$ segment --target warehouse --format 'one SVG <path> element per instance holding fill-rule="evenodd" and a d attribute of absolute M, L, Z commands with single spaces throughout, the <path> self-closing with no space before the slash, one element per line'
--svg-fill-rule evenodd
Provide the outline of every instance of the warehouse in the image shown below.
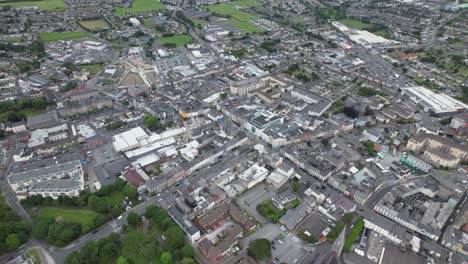
<path fill-rule="evenodd" d="M 401 94 L 408 98 L 419 107 L 424 111 L 430 114 L 437 116 L 441 116 L 453 114 L 463 112 L 467 109 L 467 105 L 453 98 L 448 95 L 440 93 L 436 93 L 424 87 L 420 86 L 411 87 L 401 88 Z"/>

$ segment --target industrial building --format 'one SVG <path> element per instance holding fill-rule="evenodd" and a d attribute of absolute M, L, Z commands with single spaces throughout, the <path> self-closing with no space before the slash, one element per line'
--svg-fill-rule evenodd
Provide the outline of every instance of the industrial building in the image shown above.
<path fill-rule="evenodd" d="M 415 86 L 411 87 L 401 88 L 401 94 L 409 99 L 424 111 L 430 114 L 437 116 L 441 116 L 464 112 L 468 107 L 467 105 L 457 100 L 446 94 L 438 93 L 433 92 L 433 91 L 421 86 Z"/>

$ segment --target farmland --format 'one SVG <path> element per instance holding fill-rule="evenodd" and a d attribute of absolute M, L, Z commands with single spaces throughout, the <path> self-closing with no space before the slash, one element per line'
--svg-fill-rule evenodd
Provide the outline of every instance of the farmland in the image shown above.
<path fill-rule="evenodd" d="M 81 26 L 85 28 L 86 29 L 93 31 L 97 31 L 107 29 L 109 28 L 109 25 L 105 20 L 101 19 L 94 19 L 92 20 L 83 20 L 79 22 Z"/>
<path fill-rule="evenodd" d="M 261 29 L 251 24 L 249 21 L 252 20 L 259 19 L 256 15 L 245 12 L 238 9 L 235 7 L 250 7 L 260 5 L 260 3 L 254 0 L 240 0 L 237 1 L 208 6 L 208 10 L 218 15 L 224 16 L 228 16 L 230 18 L 224 23 L 230 24 L 236 28 L 240 31 L 247 33 L 248 32 L 261 32 Z"/>
<path fill-rule="evenodd" d="M 132 14 L 141 13 L 160 10 L 164 8 L 164 7 L 159 0 L 134 0 L 132 6 L 133 7 L 128 8 L 116 7 L 114 11 L 114 15 L 119 16 L 123 16 L 128 14 Z"/>
<path fill-rule="evenodd" d="M 77 31 L 72 31 L 74 32 L 43 32 L 39 34 L 40 38 L 42 42 L 52 42 L 60 40 L 71 40 L 75 39 L 86 38 L 88 35 L 86 33 Z"/>
<path fill-rule="evenodd" d="M 159 39 L 160 42 L 168 44 L 174 44 L 177 46 L 183 46 L 193 41 L 192 37 L 188 35 L 184 34 L 180 34 L 182 35 L 176 35 L 167 37 L 163 37 Z"/>
<path fill-rule="evenodd" d="M 61 10 L 65 9 L 67 5 L 65 3 L 63 0 L 51 0 L 31 1 L 22 1 L 14 2 L 2 1 L 0 0 L 0 6 L 4 6 L 21 7 L 33 6 L 46 10 Z"/>

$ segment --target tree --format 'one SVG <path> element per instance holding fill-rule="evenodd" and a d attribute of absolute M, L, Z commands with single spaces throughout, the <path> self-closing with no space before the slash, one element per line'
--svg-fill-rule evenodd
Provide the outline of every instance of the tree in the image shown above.
<path fill-rule="evenodd" d="M 54 222 L 50 219 L 40 219 L 35 223 L 33 231 L 33 236 L 38 239 L 46 239 L 49 231 L 49 226 Z"/>
<path fill-rule="evenodd" d="M 195 257 L 195 252 L 192 246 L 190 245 L 186 245 L 181 248 L 181 253 L 184 258 L 186 257 L 191 258 Z"/>
<path fill-rule="evenodd" d="M 269 240 L 265 239 L 258 239 L 250 242 L 246 253 L 257 261 L 261 261 L 266 259 L 267 258 L 271 257 L 271 243 Z"/>
<path fill-rule="evenodd" d="M 185 242 L 185 238 L 183 230 L 179 227 L 174 225 L 170 227 L 169 227 L 165 233 L 164 234 L 166 238 L 166 243 L 168 247 L 170 250 L 174 250 L 183 246 L 184 246 Z"/>
<path fill-rule="evenodd" d="M 129 264 L 128 259 L 124 258 L 126 257 L 120 256 L 119 256 L 117 260 L 117 264 Z"/>
<path fill-rule="evenodd" d="M 163 252 L 161 255 L 160 259 L 162 264 L 172 264 L 173 262 L 172 260 L 172 256 L 170 252 Z"/>
<path fill-rule="evenodd" d="M 195 264 L 196 262 L 191 258 L 184 257 L 181 262 L 181 264 Z"/>
<path fill-rule="evenodd" d="M 138 195 L 138 193 L 137 188 L 129 184 L 126 184 L 124 188 L 124 194 L 130 199 L 136 199 Z"/>
<path fill-rule="evenodd" d="M 18 248 L 21 244 L 21 243 L 20 239 L 19 239 L 17 234 L 16 234 L 13 233 L 8 235 L 5 241 L 6 247 L 7 245 L 8 250 L 13 250 Z"/>
<path fill-rule="evenodd" d="M 127 220 L 128 225 L 134 228 L 138 227 L 138 226 L 141 222 L 141 216 L 134 212 L 130 212 L 128 215 Z"/>

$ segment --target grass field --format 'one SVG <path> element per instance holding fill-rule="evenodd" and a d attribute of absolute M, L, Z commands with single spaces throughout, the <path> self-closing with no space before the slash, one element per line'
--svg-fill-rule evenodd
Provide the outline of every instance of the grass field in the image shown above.
<path fill-rule="evenodd" d="M 239 30 L 243 32 L 262 32 L 261 29 L 249 23 L 249 20 L 254 20 L 259 18 L 255 15 L 237 9 L 234 7 L 250 7 L 260 5 L 260 3 L 254 0 L 241 0 L 237 1 L 219 4 L 213 5 L 208 6 L 208 10 L 216 14 L 225 15 L 230 16 L 229 20 L 224 23 L 230 24 Z"/>
<path fill-rule="evenodd" d="M 29 109 L 25 109 L 21 111 L 27 118 L 31 118 L 30 117 L 38 115 L 44 113 L 44 111 Z"/>
<path fill-rule="evenodd" d="M 52 42 L 60 40 L 70 40 L 84 38 L 88 37 L 87 33 L 76 31 L 74 32 L 43 32 L 39 34 L 40 38 L 42 42 Z"/>
<path fill-rule="evenodd" d="M 99 214 L 90 210 L 70 209 L 66 209 L 51 207 L 46 207 L 39 210 L 38 216 L 42 218 L 50 218 L 54 219 L 58 216 L 62 216 L 62 221 L 67 222 L 80 223 L 82 227 L 86 226 L 93 225 L 94 220 Z"/>
<path fill-rule="evenodd" d="M 79 66 L 81 67 L 79 68 L 86 69 L 92 74 L 95 74 L 99 72 L 103 67 L 105 65 L 101 64 L 83 64 Z"/>
<path fill-rule="evenodd" d="M 12 2 L 0 1 L 0 6 L 24 7 L 27 6 L 35 6 L 42 9 L 46 10 L 57 9 L 61 10 L 65 9 L 67 5 L 65 3 L 63 0 L 50 0 L 32 1 Z"/>
<path fill-rule="evenodd" d="M 103 19 L 95 19 L 93 20 L 83 20 L 79 22 L 81 26 L 89 30 L 93 31 L 97 31 L 107 29 L 109 28 L 109 24 Z"/>
<path fill-rule="evenodd" d="M 361 30 L 365 30 L 369 29 L 374 25 L 366 23 L 365 23 L 359 20 L 351 19 L 343 19 L 338 21 L 342 23 L 342 24 Z"/>
<path fill-rule="evenodd" d="M 376 25 L 363 22 L 359 20 L 353 19 L 343 19 L 338 21 L 350 27 L 351 27 L 355 28 L 359 30 L 366 30 L 371 32 L 374 34 L 387 38 L 391 38 L 391 36 L 390 32 L 384 29 L 376 30 L 374 30 L 374 29 Z"/>
<path fill-rule="evenodd" d="M 31 258 L 33 260 L 33 264 L 41 264 L 41 260 L 38 253 L 36 248 L 32 248 L 32 249 L 25 253 L 25 255 L 27 258 Z"/>
<path fill-rule="evenodd" d="M 132 6 L 133 7 L 128 8 L 116 7 L 114 11 L 114 15 L 119 16 L 121 16 L 129 14 L 142 13 L 144 12 L 155 11 L 163 9 L 164 7 L 159 0 L 134 0 Z"/>
<path fill-rule="evenodd" d="M 159 39 L 160 42 L 165 43 L 172 43 L 177 45 L 178 46 L 183 46 L 193 41 L 192 37 L 186 34 L 182 34 L 180 35 L 176 35 L 169 37 L 163 37 Z"/>
<path fill-rule="evenodd" d="M 125 199 L 125 195 L 123 193 L 119 192 L 112 192 L 107 198 L 111 204 L 117 206 L 115 205 L 120 205 L 123 201 Z"/>

